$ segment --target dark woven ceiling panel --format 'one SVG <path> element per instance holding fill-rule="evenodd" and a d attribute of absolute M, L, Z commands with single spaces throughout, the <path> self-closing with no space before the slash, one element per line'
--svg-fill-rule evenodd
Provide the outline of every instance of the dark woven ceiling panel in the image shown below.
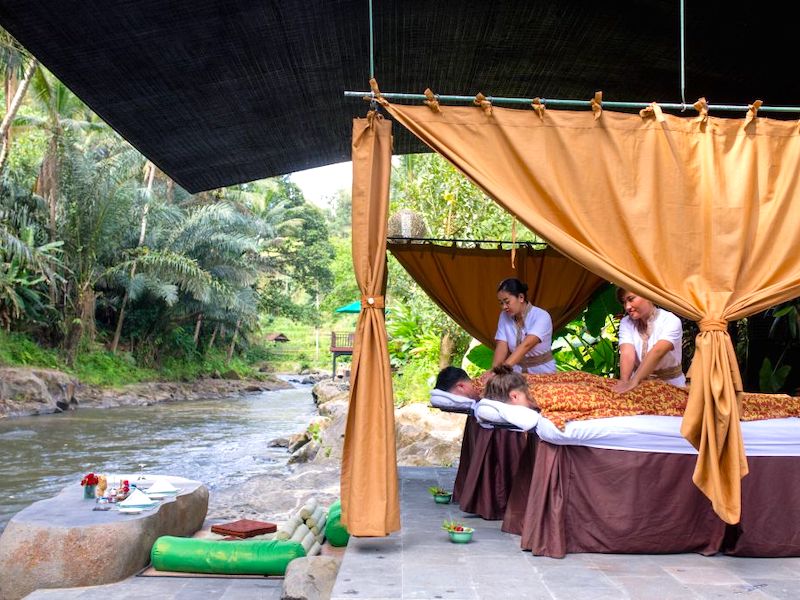
<path fill-rule="evenodd" d="M 272 2 L 261 0 L 79 0 L 0 0 L 0 22 L 109 124 L 185 188 L 194 192 L 349 159 L 351 117 L 365 113 L 364 103 L 342 97 L 344 89 L 366 90 L 369 73 L 367 0 Z M 383 91 L 421 92 L 427 86 L 440 93 L 589 99 L 596 89 L 602 89 L 606 100 L 679 101 L 678 1 L 598 2 L 519 0 L 506 2 L 375 0 L 376 74 Z M 800 5 L 787 6 L 771 17 L 757 16 L 751 3 L 727 2 L 722 12 L 710 3 L 687 0 L 687 103 L 704 94 L 713 103 L 747 103 L 759 97 L 769 104 L 800 104 L 800 82 L 782 70 L 783 57 L 793 56 L 792 43 Z M 407 131 L 397 130 L 394 151 L 404 153 L 425 150 Z"/>

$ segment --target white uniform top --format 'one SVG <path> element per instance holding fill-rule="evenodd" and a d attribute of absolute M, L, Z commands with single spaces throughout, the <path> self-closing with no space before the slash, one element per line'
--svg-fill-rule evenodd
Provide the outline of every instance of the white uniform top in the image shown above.
<path fill-rule="evenodd" d="M 648 349 L 652 349 L 658 341 L 664 340 L 669 342 L 673 345 L 673 349 L 663 356 L 654 370 L 669 368 L 682 364 L 682 325 L 680 319 L 672 313 L 660 308 L 656 308 L 656 314 L 651 325 L 651 333 L 648 339 Z M 630 344 L 634 346 L 637 363 L 641 364 L 643 360 L 642 354 L 643 340 L 633 320 L 628 315 L 621 319 L 619 334 L 619 344 Z M 679 387 L 685 387 L 686 383 L 685 377 L 682 372 L 680 376 L 664 381 Z"/>
<path fill-rule="evenodd" d="M 548 312 L 531 304 L 525 317 L 522 329 L 522 339 L 532 334 L 542 340 L 527 353 L 525 357 L 532 357 L 543 354 L 551 350 L 552 340 L 552 320 Z M 513 317 L 502 311 L 499 318 L 495 340 L 506 342 L 511 353 L 517 348 L 517 328 Z M 556 369 L 555 359 L 551 360 L 540 365 L 528 367 L 525 372 L 532 373 L 554 373 Z M 522 372 L 522 366 L 516 365 L 512 368 L 518 372 Z"/>

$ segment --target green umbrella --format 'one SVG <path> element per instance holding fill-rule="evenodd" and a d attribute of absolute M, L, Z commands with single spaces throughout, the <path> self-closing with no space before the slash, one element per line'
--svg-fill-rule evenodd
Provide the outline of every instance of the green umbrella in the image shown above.
<path fill-rule="evenodd" d="M 360 313 L 361 309 L 361 300 L 357 300 L 345 305 L 338 308 L 333 312 L 340 313 L 356 313 L 354 314 Z"/>

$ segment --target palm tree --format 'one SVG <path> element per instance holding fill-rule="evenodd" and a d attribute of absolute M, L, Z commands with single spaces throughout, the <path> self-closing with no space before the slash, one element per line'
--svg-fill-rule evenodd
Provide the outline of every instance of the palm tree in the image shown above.
<path fill-rule="evenodd" d="M 6 103 L 6 112 L 0 124 L 0 138 L 2 145 L 0 149 L 0 173 L 4 169 L 9 153 L 11 142 L 11 127 L 24 98 L 31 80 L 39 65 L 38 61 L 27 52 L 8 32 L 0 27 L 0 67 L 3 71 Z"/>

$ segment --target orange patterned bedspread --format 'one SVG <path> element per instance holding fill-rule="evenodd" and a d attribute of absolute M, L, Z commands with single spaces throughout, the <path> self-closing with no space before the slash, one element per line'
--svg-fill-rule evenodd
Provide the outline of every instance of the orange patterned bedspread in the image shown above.
<path fill-rule="evenodd" d="M 682 416 L 688 399 L 688 391 L 657 380 L 647 380 L 626 394 L 616 394 L 611 390 L 617 381 L 578 371 L 571 371 L 545 375 L 525 375 L 531 394 L 541 409 L 541 413 L 562 430 L 568 421 L 623 416 L 648 415 Z M 800 397 L 777 394 L 744 393 L 742 399 L 742 421 L 791 417 L 800 417 Z M 474 382 L 482 396 L 485 379 L 481 377 Z"/>

